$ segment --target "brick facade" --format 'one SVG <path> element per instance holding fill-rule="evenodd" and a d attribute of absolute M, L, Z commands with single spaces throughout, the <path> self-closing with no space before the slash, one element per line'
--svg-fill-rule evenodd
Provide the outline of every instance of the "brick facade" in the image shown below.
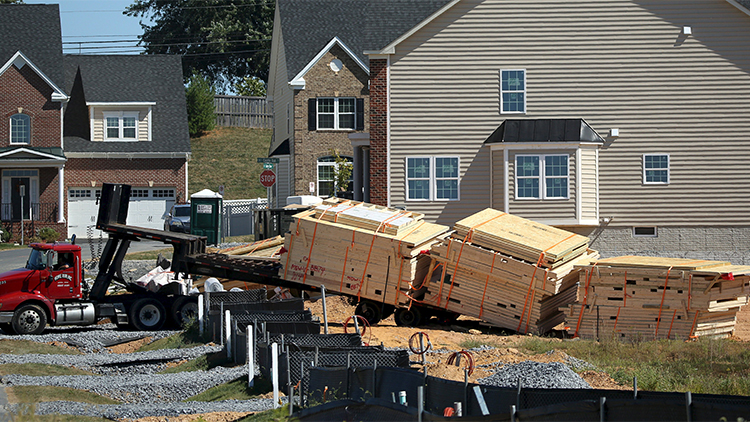
<path fill-rule="evenodd" d="M 41 77 L 34 72 L 28 64 L 19 70 L 12 64 L 0 77 L 0 115 L 2 119 L 0 126 L 0 147 L 10 147 L 10 127 L 9 120 L 12 115 L 19 113 L 19 108 L 22 108 L 22 112 L 30 116 L 31 128 L 31 147 L 59 147 L 61 138 L 61 116 L 60 103 L 51 101 L 52 90 Z"/>
<path fill-rule="evenodd" d="M 349 134 L 359 132 L 367 132 L 368 128 L 369 104 L 368 75 L 343 49 L 335 44 L 305 75 L 305 89 L 295 91 L 294 102 L 294 140 L 291 151 L 294 157 L 293 170 L 295 177 L 292 195 L 309 195 L 309 182 L 317 182 L 317 158 L 331 155 L 331 150 L 337 150 L 341 156 L 351 156 L 353 152 Z M 308 100 L 316 97 L 352 97 L 364 99 L 364 131 L 342 130 L 328 130 L 308 131 Z M 335 59 L 339 59 L 343 64 L 343 68 L 335 73 L 328 64 Z"/>
<path fill-rule="evenodd" d="M 387 144 L 388 78 L 387 59 L 370 59 L 370 116 L 369 120 L 370 126 L 370 202 L 384 206 L 388 205 L 388 184 L 387 161 L 388 157 Z"/>

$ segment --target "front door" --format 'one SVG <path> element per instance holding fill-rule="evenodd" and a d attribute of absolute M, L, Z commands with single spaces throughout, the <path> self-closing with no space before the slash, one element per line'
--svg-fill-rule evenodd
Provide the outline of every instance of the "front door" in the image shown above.
<path fill-rule="evenodd" d="M 11 195 L 12 213 L 11 217 L 12 221 L 20 221 L 22 215 L 24 219 L 30 219 L 30 179 L 29 177 L 11 177 Z M 23 196 L 21 196 L 22 190 L 23 192 Z"/>

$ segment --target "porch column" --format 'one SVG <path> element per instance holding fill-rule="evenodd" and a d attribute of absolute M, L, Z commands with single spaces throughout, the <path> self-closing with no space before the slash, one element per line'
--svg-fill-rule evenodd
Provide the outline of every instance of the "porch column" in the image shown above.
<path fill-rule="evenodd" d="M 363 202 L 370 202 L 370 147 L 368 146 L 366 147 L 362 147 L 363 163 L 362 169 L 363 185 Z"/>
<path fill-rule="evenodd" d="M 64 208 L 64 197 L 65 193 L 64 188 L 64 165 L 61 165 L 58 169 L 58 223 L 65 223 Z"/>
<path fill-rule="evenodd" d="M 362 201 L 363 196 L 362 175 L 362 147 L 353 147 L 353 170 L 354 168 L 353 177 L 353 199 L 358 201 Z"/>

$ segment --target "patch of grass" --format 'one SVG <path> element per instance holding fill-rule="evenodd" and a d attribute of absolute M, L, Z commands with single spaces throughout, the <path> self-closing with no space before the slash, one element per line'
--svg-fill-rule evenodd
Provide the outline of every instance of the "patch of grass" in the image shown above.
<path fill-rule="evenodd" d="M 224 351 L 210 354 L 203 355 L 195 359 L 187 361 L 186 362 L 173 367 L 168 368 L 160 372 L 162 374 L 208 370 L 220 366 L 233 366 L 234 364 L 232 360 L 226 357 Z"/>
<path fill-rule="evenodd" d="M 200 336 L 197 323 L 193 323 L 184 330 L 173 335 L 144 345 L 137 350 L 137 352 L 166 349 L 178 349 L 191 348 L 203 345 L 206 343 Z"/>
<path fill-rule="evenodd" d="M 272 391 L 272 386 L 270 381 L 260 378 L 256 378 L 254 384 L 254 388 L 249 388 L 247 376 L 243 376 L 230 382 L 213 387 L 199 394 L 185 400 L 186 401 L 204 401 L 209 402 L 213 401 L 234 400 L 247 400 Z"/>
<path fill-rule="evenodd" d="M 6 375 L 13 374 L 31 376 L 53 376 L 76 375 L 95 375 L 94 373 L 76 368 L 57 365 L 41 364 L 35 363 L 17 364 L 12 363 L 0 365 L 0 375 Z"/>
<path fill-rule="evenodd" d="M 253 414 L 240 419 L 236 422 L 282 422 L 294 420 L 293 418 L 289 418 L 289 412 L 288 405 L 285 405 L 277 409 L 273 409 Z"/>
<path fill-rule="evenodd" d="M 86 391 L 71 388 L 50 386 L 15 386 L 6 388 L 8 395 L 9 402 L 14 403 L 34 403 L 56 401 L 73 401 L 94 404 L 119 404 L 120 402 L 97 394 Z"/>
<path fill-rule="evenodd" d="M 70 349 L 27 340 L 0 340 L 0 353 L 5 354 L 14 354 L 18 355 L 23 354 L 51 354 L 74 355 L 79 355 L 82 353 L 76 349 Z"/>
<path fill-rule="evenodd" d="M 463 349 L 466 350 L 484 346 L 496 347 L 495 343 L 479 339 L 473 338 L 468 338 L 457 344 Z"/>
<path fill-rule="evenodd" d="M 88 416 L 68 415 L 53 414 L 49 415 L 35 415 L 35 406 L 31 405 L 23 405 L 19 410 L 14 413 L 8 415 L 10 419 L 2 419 L 5 420 L 9 420 L 13 422 L 84 422 L 89 422 L 110 421 L 110 419 L 93 417 Z"/>
<path fill-rule="evenodd" d="M 16 245 L 15 243 L 11 243 L 5 242 L 7 243 L 0 243 L 0 250 L 8 250 L 15 249 L 28 248 L 28 246 L 26 245 Z"/>
<path fill-rule="evenodd" d="M 190 164 L 189 195 L 207 188 L 217 192 L 221 184 L 225 186 L 224 200 L 249 199 L 267 196 L 267 190 L 259 183 L 259 175 L 263 169 L 261 164 L 257 162 L 256 157 L 267 157 L 273 130 L 232 127 L 220 127 L 203 136 L 191 139 L 192 158 Z"/>
<path fill-rule="evenodd" d="M 633 377 L 637 377 L 639 389 L 654 391 L 690 391 L 694 393 L 743 395 L 750 395 L 750 351 L 745 343 L 722 339 L 700 339 L 695 342 L 667 341 L 651 341 L 629 342 L 612 339 L 604 339 L 598 342 L 588 340 L 556 342 L 550 342 L 541 338 L 532 337 L 522 339 L 519 343 L 519 347 L 535 353 L 542 353 L 553 349 L 562 350 L 574 357 L 585 360 L 609 374 L 618 382 L 628 385 L 632 383 Z"/>

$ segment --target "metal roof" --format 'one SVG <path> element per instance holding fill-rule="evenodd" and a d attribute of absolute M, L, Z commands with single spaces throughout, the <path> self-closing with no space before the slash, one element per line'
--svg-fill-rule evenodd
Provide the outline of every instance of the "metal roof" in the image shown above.
<path fill-rule="evenodd" d="M 507 119 L 485 140 L 485 144 L 513 142 L 543 143 L 548 142 L 583 142 L 602 143 L 606 141 L 583 119 Z"/>

